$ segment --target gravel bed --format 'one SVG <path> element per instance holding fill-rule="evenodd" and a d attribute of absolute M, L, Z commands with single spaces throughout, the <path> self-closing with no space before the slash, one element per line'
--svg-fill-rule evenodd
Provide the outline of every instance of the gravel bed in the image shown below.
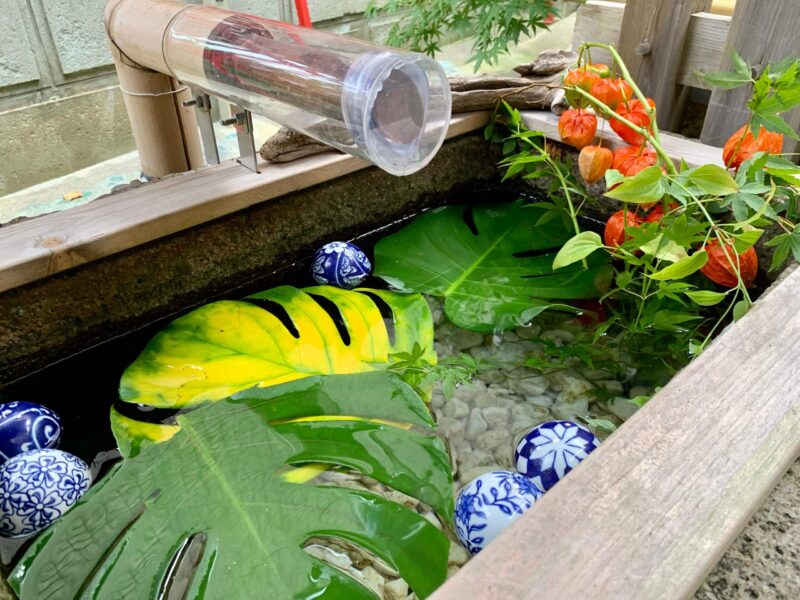
<path fill-rule="evenodd" d="M 437 420 L 439 432 L 446 438 L 450 450 L 454 473 L 454 494 L 469 481 L 487 471 L 498 469 L 513 470 L 513 450 L 518 438 L 533 427 L 548 420 L 563 419 L 581 422 L 581 417 L 602 418 L 618 426 L 637 409 L 627 398 L 651 394 L 652 390 L 640 387 L 626 388 L 626 382 L 615 380 L 601 370 L 594 371 L 576 366 L 546 373 L 523 366 L 527 357 L 543 355 L 543 339 L 560 346 L 574 341 L 575 325 L 567 321 L 544 329 L 539 324 L 487 336 L 458 328 L 448 322 L 437 299 L 428 297 L 434 318 L 436 351 L 440 359 L 464 353 L 499 367 L 483 371 L 471 383 L 457 386 L 451 398 L 445 398 L 440 385 L 435 386 L 431 400 L 431 408 Z M 353 546 L 330 540 L 312 540 L 305 550 L 312 555 L 350 574 L 362 582 L 384 600 L 416 600 L 415 596 L 395 571 L 378 559 Z M 446 533 L 451 540 L 447 576 L 452 575 L 471 558 L 448 526 L 444 526 L 427 506 L 360 474 L 329 470 L 318 478 L 317 483 L 369 490 L 415 510 Z M 602 441 L 609 431 L 589 426 Z M 598 400 L 595 390 L 606 390 L 603 401 Z"/>

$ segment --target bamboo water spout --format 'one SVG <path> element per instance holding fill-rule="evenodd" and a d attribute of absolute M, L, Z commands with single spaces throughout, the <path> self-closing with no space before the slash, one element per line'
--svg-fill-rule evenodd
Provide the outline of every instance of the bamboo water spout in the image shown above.
<path fill-rule="evenodd" d="M 319 141 L 369 161 L 392 174 L 407 175 L 425 166 L 439 149 L 448 128 L 450 113 L 450 91 L 444 71 L 435 61 L 423 55 L 402 52 L 335 35 L 214 7 L 179 4 L 170 0 L 111 0 L 106 9 L 106 25 L 110 41 L 121 63 L 156 71 L 302 132 Z"/>

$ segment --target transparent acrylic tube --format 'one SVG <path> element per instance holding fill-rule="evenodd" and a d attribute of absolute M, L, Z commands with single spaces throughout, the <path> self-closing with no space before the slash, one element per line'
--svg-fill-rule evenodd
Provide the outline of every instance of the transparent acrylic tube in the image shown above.
<path fill-rule="evenodd" d="M 172 74 L 183 82 L 234 102 L 238 105 L 339 149 L 367 160 L 394 175 L 407 175 L 424 167 L 440 148 L 449 125 L 450 93 L 446 75 L 438 63 L 423 55 L 403 52 L 324 32 L 212 7 L 194 6 L 178 12 L 163 36 L 163 57 Z"/>

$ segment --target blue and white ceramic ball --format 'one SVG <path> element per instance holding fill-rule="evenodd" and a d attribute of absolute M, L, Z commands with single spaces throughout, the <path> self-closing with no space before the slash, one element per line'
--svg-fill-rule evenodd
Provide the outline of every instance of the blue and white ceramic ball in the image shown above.
<path fill-rule="evenodd" d="M 43 449 L 20 454 L 7 461 L 0 469 L 0 537 L 18 537 L 38 532 L 63 515 L 84 494 L 91 484 L 91 473 L 85 462 L 71 454 L 55 449 Z"/>
<path fill-rule="evenodd" d="M 485 548 L 497 535 L 532 506 L 543 494 L 529 479 L 511 471 L 491 471 L 474 479 L 459 492 L 455 506 L 455 522 L 458 539 L 473 555 Z"/>
<path fill-rule="evenodd" d="M 598 447 L 599 441 L 593 433 L 579 424 L 569 421 L 548 421 L 534 428 L 522 437 L 515 450 L 514 460 L 517 471 L 529 478 L 543 491 L 547 491 Z"/>
<path fill-rule="evenodd" d="M 326 244 L 315 253 L 311 268 L 312 276 L 317 283 L 323 285 L 331 285 L 347 289 L 351 289 L 360 285 L 371 273 L 372 265 L 363 251 L 352 243 L 339 241 Z"/>
<path fill-rule="evenodd" d="M 33 450 L 58 447 L 60 440 L 62 429 L 61 419 L 57 413 L 41 405 L 29 402 L 18 401 L 0 404 L 0 464 L 16 455 Z"/>

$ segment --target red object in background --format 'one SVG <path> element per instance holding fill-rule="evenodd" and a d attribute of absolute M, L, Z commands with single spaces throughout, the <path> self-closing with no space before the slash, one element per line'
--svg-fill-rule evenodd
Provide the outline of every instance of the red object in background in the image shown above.
<path fill-rule="evenodd" d="M 311 28 L 312 24 L 308 7 L 307 0 L 295 0 L 296 11 L 298 18 L 298 25 L 305 27 Z"/>
<path fill-rule="evenodd" d="M 577 308 L 582 309 L 582 313 L 578 316 L 576 316 L 576 320 L 585 327 L 591 327 L 600 323 L 605 322 L 608 318 L 605 305 L 596 299 L 585 299 L 581 300 L 573 300 L 566 303 Z"/>

